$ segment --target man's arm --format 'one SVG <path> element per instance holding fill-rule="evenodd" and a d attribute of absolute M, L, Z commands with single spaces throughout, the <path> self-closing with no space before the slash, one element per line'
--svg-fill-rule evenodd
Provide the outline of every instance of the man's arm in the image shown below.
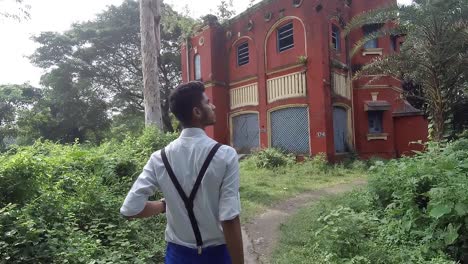
<path fill-rule="evenodd" d="M 165 207 L 165 203 L 161 201 L 147 201 L 144 208 L 141 212 L 136 215 L 132 216 L 127 216 L 127 219 L 142 218 L 146 218 L 158 215 L 164 213 L 166 209 Z"/>
<path fill-rule="evenodd" d="M 227 147 L 226 151 L 226 155 L 224 159 L 226 162 L 226 170 L 220 190 L 220 199 L 219 218 L 222 225 L 226 243 L 232 259 L 233 264 L 244 264 L 242 236 L 239 216 L 241 210 L 240 206 L 239 183 L 239 165 L 236 151 L 232 147 L 223 146 Z"/>
<path fill-rule="evenodd" d="M 243 245 L 241 229 L 240 220 L 238 215 L 234 219 L 221 222 L 222 224 L 224 235 L 230 256 L 231 256 L 232 264 L 243 264 L 244 262 Z"/>
<path fill-rule="evenodd" d="M 122 206 L 120 210 L 121 214 L 130 219 L 133 218 L 138 218 L 149 217 L 157 214 L 162 212 L 163 208 L 160 202 L 152 201 L 148 201 L 148 198 L 153 195 L 159 187 L 156 177 L 155 166 L 157 154 L 153 154 L 145 166 L 142 172 L 134 183 L 132 187 L 128 193 Z"/>

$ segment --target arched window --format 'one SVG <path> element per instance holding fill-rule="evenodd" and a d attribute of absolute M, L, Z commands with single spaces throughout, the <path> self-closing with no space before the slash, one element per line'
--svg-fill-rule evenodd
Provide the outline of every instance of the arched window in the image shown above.
<path fill-rule="evenodd" d="M 194 68 L 195 76 L 195 80 L 201 80 L 201 62 L 200 55 L 198 54 L 196 54 L 194 58 Z"/>

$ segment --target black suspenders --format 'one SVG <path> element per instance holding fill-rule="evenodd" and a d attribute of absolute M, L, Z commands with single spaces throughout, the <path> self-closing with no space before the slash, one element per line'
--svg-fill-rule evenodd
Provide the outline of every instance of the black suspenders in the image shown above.
<path fill-rule="evenodd" d="M 211 150 L 206 159 L 199 173 L 195 183 L 189 197 L 187 197 L 176 177 L 170 165 L 164 148 L 161 150 L 161 154 L 163 162 L 168 173 L 175 187 L 183 201 L 189 217 L 196 240 L 198 250 L 198 254 L 201 254 L 202 250 L 203 241 L 201 235 L 193 209 L 194 205 L 193 204 L 196 194 L 203 178 L 209 165 L 217 151 L 222 145 L 217 143 Z"/>

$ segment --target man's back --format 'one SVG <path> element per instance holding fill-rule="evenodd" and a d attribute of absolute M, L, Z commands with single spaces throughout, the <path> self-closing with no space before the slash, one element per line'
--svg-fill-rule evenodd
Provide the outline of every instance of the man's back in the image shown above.
<path fill-rule="evenodd" d="M 238 191 L 239 185 L 239 171 L 236 151 L 228 146 L 221 146 L 214 156 L 207 170 L 195 197 L 194 204 L 194 212 L 202 237 L 204 247 L 209 246 L 225 244 L 225 241 L 220 222 L 231 219 L 240 214 L 240 204 Z M 150 179 L 135 182 L 131 190 L 136 190 L 148 182 L 157 182 L 156 188 L 163 192 L 167 205 L 167 218 L 166 241 L 191 248 L 196 248 L 196 241 L 184 203 L 168 174 L 161 157 L 161 151 L 157 151 L 151 157 L 145 169 Z M 210 151 L 217 142 L 208 137 L 202 129 L 195 128 L 183 129 L 180 137 L 168 145 L 165 149 L 169 163 L 184 192 L 188 197 L 192 190 L 200 170 Z M 126 199 L 123 208 L 131 206 Z"/>

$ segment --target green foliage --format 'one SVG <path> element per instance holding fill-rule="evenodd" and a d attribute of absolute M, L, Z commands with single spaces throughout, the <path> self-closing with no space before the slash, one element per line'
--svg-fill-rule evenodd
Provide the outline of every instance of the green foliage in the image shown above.
<path fill-rule="evenodd" d="M 286 154 L 276 149 L 272 148 L 267 148 L 269 149 L 264 149 L 259 151 L 249 158 L 254 161 L 257 168 L 264 168 L 271 169 L 275 168 L 289 165 L 294 162 L 294 157 L 290 154 Z"/>
<path fill-rule="evenodd" d="M 0 152 L 5 150 L 8 146 L 15 142 L 15 139 L 18 133 L 18 128 L 16 124 L 18 112 L 23 111 L 28 108 L 34 106 L 38 99 L 42 97 L 42 91 L 27 84 L 21 85 L 0 85 Z"/>
<path fill-rule="evenodd" d="M 7 19 L 15 20 L 19 22 L 30 19 L 30 12 L 31 6 L 26 2 L 23 0 L 8 0 L 6 1 L 2 1 L 0 4 L 0 19 L 4 18 Z M 10 4 L 9 6 L 8 2 L 15 3 L 14 5 Z"/>
<path fill-rule="evenodd" d="M 59 87 L 75 86 L 79 84 L 81 88 L 94 91 L 100 98 L 104 97 L 109 104 L 110 110 L 119 115 L 130 114 L 123 119 L 129 120 L 135 112 L 143 115 L 143 92 L 140 33 L 139 2 L 134 0 L 126 0 L 119 6 L 111 6 L 103 12 L 97 15 L 95 19 L 85 22 L 73 24 L 71 28 L 64 32 L 44 32 L 32 38 L 39 46 L 30 58 L 32 63 L 48 72 L 47 76 L 62 76 L 64 70 L 69 71 L 74 77 L 65 83 L 61 82 Z M 185 35 L 194 21 L 189 17 L 179 14 L 168 5 L 162 4 L 161 34 L 161 50 L 158 62 L 159 72 L 159 81 L 161 88 L 161 106 L 165 131 L 173 131 L 169 114 L 168 98 L 171 90 L 181 82 L 181 64 L 179 43 L 181 36 Z M 81 97 L 88 100 L 97 96 L 86 95 Z"/>
<path fill-rule="evenodd" d="M 370 168 L 369 187 L 365 190 L 353 192 L 344 196 L 304 210 L 285 227 L 281 242 L 281 246 L 275 257 L 277 263 L 305 263 L 313 258 L 315 263 L 453 263 L 460 260 L 464 264 L 468 259 L 468 195 L 466 191 L 468 187 L 468 139 L 462 139 L 445 145 L 430 143 L 426 152 L 411 158 L 404 158 L 387 162 L 375 161 Z"/>
<path fill-rule="evenodd" d="M 174 139 L 175 134 L 164 134 L 153 129 L 146 129 L 141 137 L 129 137 L 122 141 L 111 141 L 96 147 L 78 144 L 68 145 L 60 145 L 49 142 L 37 142 L 32 146 L 15 148 L 0 156 L 0 263 L 162 263 L 164 254 L 164 237 L 165 217 L 158 217 L 146 220 L 128 221 L 120 216 L 119 209 L 126 193 L 146 162 L 151 153 L 167 144 Z"/>

